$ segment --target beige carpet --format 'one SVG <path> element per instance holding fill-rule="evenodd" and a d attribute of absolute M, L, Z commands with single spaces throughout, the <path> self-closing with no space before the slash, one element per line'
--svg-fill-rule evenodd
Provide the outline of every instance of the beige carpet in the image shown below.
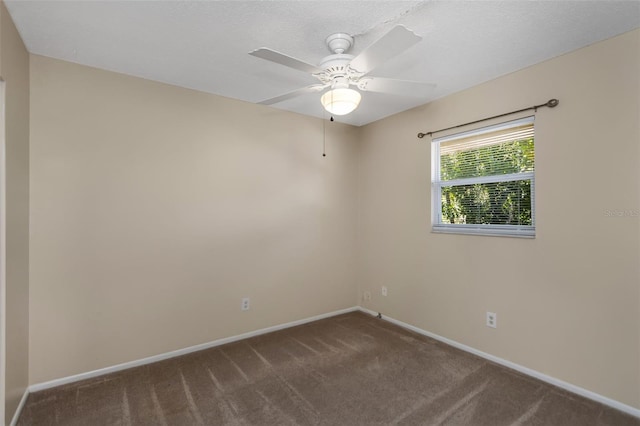
<path fill-rule="evenodd" d="M 639 426 L 640 420 L 409 331 L 359 312 L 355 312 L 222 346 L 180 357 L 36 393 L 30 395 L 18 424 L 23 425 L 403 425 L 580 425 Z"/>

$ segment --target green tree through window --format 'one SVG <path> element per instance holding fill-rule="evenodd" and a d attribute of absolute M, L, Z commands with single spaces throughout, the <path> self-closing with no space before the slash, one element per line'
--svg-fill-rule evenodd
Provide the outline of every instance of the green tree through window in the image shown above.
<path fill-rule="evenodd" d="M 438 217 L 437 225 L 447 225 L 450 230 L 457 225 L 484 225 L 530 227 L 534 226 L 533 189 L 535 158 L 533 126 L 532 121 L 510 127 L 504 126 L 495 131 L 481 129 L 478 133 L 464 134 L 458 138 L 454 136 L 446 138 L 442 141 L 434 140 L 439 175 L 434 175 L 434 188 L 440 199 Z"/>

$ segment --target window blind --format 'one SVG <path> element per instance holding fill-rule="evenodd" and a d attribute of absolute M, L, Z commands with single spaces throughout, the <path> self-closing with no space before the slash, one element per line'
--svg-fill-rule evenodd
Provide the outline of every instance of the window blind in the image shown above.
<path fill-rule="evenodd" d="M 534 116 L 493 126 L 434 139 L 432 145 L 432 163 L 433 231 L 494 235 L 535 236 L 535 210 L 534 206 L 535 184 Z"/>

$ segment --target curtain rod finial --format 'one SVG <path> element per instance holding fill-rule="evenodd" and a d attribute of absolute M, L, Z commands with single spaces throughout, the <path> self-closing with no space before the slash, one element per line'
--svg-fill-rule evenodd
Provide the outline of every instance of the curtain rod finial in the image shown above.
<path fill-rule="evenodd" d="M 417 137 L 422 139 L 423 137 L 424 139 L 424 136 L 428 135 L 424 133 L 419 133 L 418 132 Z"/>
<path fill-rule="evenodd" d="M 546 106 L 552 108 L 556 107 L 559 103 L 559 100 L 557 99 L 552 99 L 547 102 Z"/>

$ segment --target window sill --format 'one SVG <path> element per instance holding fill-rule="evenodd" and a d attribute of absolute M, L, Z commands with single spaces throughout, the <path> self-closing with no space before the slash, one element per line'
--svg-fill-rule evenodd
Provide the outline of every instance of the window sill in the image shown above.
<path fill-rule="evenodd" d="M 535 227 L 526 227 L 526 228 L 515 226 L 503 226 L 499 227 L 485 226 L 463 225 L 449 226 L 435 225 L 432 228 L 432 233 L 434 233 L 468 235 L 473 235 L 499 237 L 526 238 L 531 239 L 535 239 Z"/>

